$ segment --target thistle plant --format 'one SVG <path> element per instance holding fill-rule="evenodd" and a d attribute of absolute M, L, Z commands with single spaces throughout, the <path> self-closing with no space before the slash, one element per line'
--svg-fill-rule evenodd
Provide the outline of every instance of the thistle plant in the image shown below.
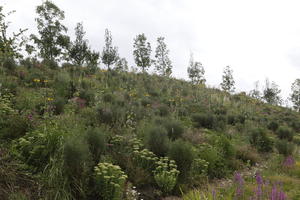
<path fill-rule="evenodd" d="M 117 200 L 122 199 L 122 194 L 125 184 L 126 178 L 127 180 L 127 175 L 123 172 L 119 166 L 111 164 L 112 163 L 99 163 L 95 168 L 95 181 L 97 189 L 97 192 L 101 198 L 101 199 L 106 200 Z"/>
<path fill-rule="evenodd" d="M 164 193 L 169 193 L 175 187 L 177 180 L 178 174 L 179 176 L 179 172 L 177 169 L 177 165 L 176 165 L 174 160 L 169 160 L 169 158 L 165 157 L 161 157 L 156 163 L 157 167 L 156 168 L 153 172 L 154 174 L 154 178 L 157 184 L 161 189 Z"/>

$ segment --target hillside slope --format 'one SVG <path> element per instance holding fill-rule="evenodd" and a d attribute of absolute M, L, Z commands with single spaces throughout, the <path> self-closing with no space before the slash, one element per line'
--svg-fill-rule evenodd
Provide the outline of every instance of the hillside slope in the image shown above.
<path fill-rule="evenodd" d="M 9 69 L 1 69 L 0 78 L 0 199 L 159 199 L 169 196 L 177 196 L 186 199 L 202 199 L 201 195 L 209 199 L 247 199 L 251 196 L 258 195 L 255 188 L 260 188 L 261 184 L 255 182 L 260 176 L 269 181 L 261 193 L 264 199 L 269 199 L 278 181 L 283 183 L 275 191 L 292 199 L 300 199 L 300 167 L 297 150 L 300 139 L 300 114 L 287 108 L 269 105 L 250 97 L 243 93 L 233 95 L 204 85 L 193 85 L 186 81 L 152 75 L 127 72 L 98 70 L 91 74 L 86 68 L 65 65 L 61 68 L 50 69 L 47 65 L 33 64 Z M 226 187 L 219 187 L 217 183 L 224 179 L 231 179 L 234 174 L 234 183 Z M 245 175 L 250 168 L 256 170 L 254 174 Z M 243 184 L 237 184 L 242 180 Z"/>

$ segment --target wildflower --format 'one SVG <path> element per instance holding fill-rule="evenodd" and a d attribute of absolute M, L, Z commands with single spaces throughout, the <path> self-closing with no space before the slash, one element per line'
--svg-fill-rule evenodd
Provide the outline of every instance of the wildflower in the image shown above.
<path fill-rule="evenodd" d="M 48 97 L 47 100 L 49 101 L 53 101 L 55 99 Z"/>
<path fill-rule="evenodd" d="M 257 184 L 262 185 L 263 184 L 263 180 L 262 177 L 258 171 L 255 176 L 256 176 L 256 180 Z"/>
<path fill-rule="evenodd" d="M 40 82 L 40 79 L 33 79 L 34 82 Z"/>
<path fill-rule="evenodd" d="M 292 156 L 288 156 L 284 161 L 282 165 L 285 167 L 293 167 L 295 165 L 295 161 L 293 157 Z"/>
<path fill-rule="evenodd" d="M 42 81 L 45 83 L 46 83 L 50 82 L 47 80 Z"/>

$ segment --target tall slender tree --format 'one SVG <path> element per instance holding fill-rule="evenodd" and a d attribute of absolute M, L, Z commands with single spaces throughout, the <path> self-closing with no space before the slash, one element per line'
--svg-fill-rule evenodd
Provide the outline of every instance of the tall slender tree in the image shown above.
<path fill-rule="evenodd" d="M 43 2 L 40 6 L 37 6 L 36 11 L 38 15 L 36 19 L 38 31 L 39 36 L 32 34 L 31 37 L 39 49 L 39 54 L 44 60 L 49 61 L 54 61 L 58 59 L 64 52 L 65 54 L 70 38 L 66 35 L 67 29 L 62 23 L 62 21 L 65 18 L 64 11 L 60 10 L 53 2 L 47 0 Z"/>
<path fill-rule="evenodd" d="M 172 63 L 169 57 L 169 51 L 165 42 L 164 41 L 165 38 L 163 37 L 159 37 L 157 40 L 157 45 L 155 53 L 155 58 L 156 58 L 155 62 L 155 66 L 156 70 L 160 75 L 165 76 L 170 76 L 172 72 Z"/>
<path fill-rule="evenodd" d="M 205 72 L 204 68 L 200 62 L 194 62 L 193 55 L 192 53 L 190 56 L 189 67 L 187 69 L 188 75 L 191 80 L 192 83 L 195 84 L 205 84 L 206 81 L 204 76 Z"/>
<path fill-rule="evenodd" d="M 75 28 L 75 34 L 76 38 L 74 42 L 70 42 L 70 44 L 68 50 L 68 56 L 69 58 L 72 62 L 75 65 L 82 66 L 85 61 L 89 53 L 88 40 L 84 39 L 85 33 L 84 29 L 83 28 L 83 24 L 78 22 Z"/>
<path fill-rule="evenodd" d="M 300 79 L 296 79 L 293 83 L 291 87 L 291 91 L 292 91 L 291 97 L 290 97 L 293 104 L 294 109 L 299 112 L 300 112 Z"/>
<path fill-rule="evenodd" d="M 107 66 L 108 70 L 110 70 L 110 66 L 117 62 L 117 61 L 119 58 L 118 54 L 118 50 L 117 47 L 113 46 L 112 43 L 112 37 L 111 33 L 107 28 L 105 31 L 105 45 L 102 52 L 101 58 L 103 63 Z"/>
<path fill-rule="evenodd" d="M 135 62 L 138 67 L 141 67 L 143 72 L 146 72 L 147 68 L 149 68 L 151 65 L 152 61 L 150 57 L 151 55 L 151 46 L 149 42 L 147 42 L 147 39 L 145 35 L 143 34 L 138 34 L 134 40 L 134 44 L 133 47 L 134 49 L 133 54 Z"/>
<path fill-rule="evenodd" d="M 229 67 L 231 66 L 226 66 L 223 72 L 222 79 L 222 83 L 220 84 L 222 89 L 227 92 L 234 92 L 235 88 L 235 82 L 233 78 L 233 70 Z"/>

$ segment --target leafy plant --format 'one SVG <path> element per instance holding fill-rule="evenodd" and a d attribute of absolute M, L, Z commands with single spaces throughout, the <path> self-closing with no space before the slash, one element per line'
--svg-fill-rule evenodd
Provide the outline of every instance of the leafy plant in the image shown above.
<path fill-rule="evenodd" d="M 172 191 L 176 184 L 179 172 L 175 163 L 175 161 L 171 160 L 170 160 L 166 157 L 161 157 L 156 163 L 157 167 L 156 168 L 153 172 L 154 176 L 154 178 L 157 184 L 165 194 L 166 194 Z"/>
<path fill-rule="evenodd" d="M 95 172 L 94 177 L 95 182 L 96 186 L 96 193 L 104 200 L 118 200 L 122 198 L 122 193 L 124 189 L 126 178 L 127 180 L 127 175 L 123 172 L 119 166 L 111 164 L 112 163 L 99 163 L 94 169 Z"/>

